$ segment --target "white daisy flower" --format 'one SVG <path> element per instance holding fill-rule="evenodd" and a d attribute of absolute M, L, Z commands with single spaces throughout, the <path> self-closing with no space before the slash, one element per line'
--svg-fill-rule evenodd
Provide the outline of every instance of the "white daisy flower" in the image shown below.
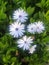
<path fill-rule="evenodd" d="M 19 48 L 23 48 L 23 50 L 28 50 L 30 48 L 31 44 L 32 42 L 33 44 L 33 39 L 30 37 L 25 36 L 21 39 L 20 39 L 17 41 L 18 45 Z"/>
<path fill-rule="evenodd" d="M 28 15 L 23 9 L 19 9 L 15 11 L 14 11 L 13 15 L 13 19 L 14 19 L 19 22 L 23 23 L 26 22 L 27 18 L 28 20 Z"/>
<path fill-rule="evenodd" d="M 32 46 L 29 50 L 29 54 L 30 52 L 31 54 L 34 53 L 35 49 L 36 51 L 35 47 L 36 49 L 36 45 Z"/>
<path fill-rule="evenodd" d="M 42 33 L 45 29 L 44 24 L 43 26 L 43 22 L 42 22 L 38 21 L 40 22 L 35 22 L 36 30 L 37 33 Z"/>
<path fill-rule="evenodd" d="M 22 34 L 23 36 L 25 31 L 24 28 L 25 28 L 24 24 L 22 24 L 19 22 L 15 22 L 9 26 L 9 28 L 10 34 L 17 38 L 22 36 Z"/>
<path fill-rule="evenodd" d="M 31 33 L 35 34 L 36 30 L 36 27 L 34 23 L 32 23 L 27 26 L 27 31 Z"/>
<path fill-rule="evenodd" d="M 37 33 L 41 33 L 45 30 L 45 26 L 44 28 L 43 22 L 38 21 L 40 22 L 35 22 L 28 25 L 27 30 L 29 32 L 34 34 Z"/>

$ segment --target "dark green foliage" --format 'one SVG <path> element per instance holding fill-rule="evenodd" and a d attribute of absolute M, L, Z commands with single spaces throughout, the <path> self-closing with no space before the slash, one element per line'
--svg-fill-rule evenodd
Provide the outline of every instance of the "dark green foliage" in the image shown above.
<path fill-rule="evenodd" d="M 47 65 L 45 64 L 49 63 L 49 0 L 0 0 L 0 65 Z M 45 31 L 41 34 L 31 35 L 36 37 L 35 38 L 34 44 L 37 44 L 37 47 L 35 52 L 33 53 L 35 54 L 28 54 L 28 50 L 27 52 L 22 50 L 21 48 L 21 50 L 17 48 L 17 44 L 15 43 L 17 39 L 16 39 L 11 36 L 10 35 L 8 29 L 9 24 L 13 22 L 12 15 L 14 10 L 18 9 L 19 8 L 23 8 L 29 15 L 28 23 L 32 22 L 32 23 L 41 20 L 39 21 L 43 21 L 45 26 Z M 31 34 L 27 33 L 25 33 L 29 36 Z"/>

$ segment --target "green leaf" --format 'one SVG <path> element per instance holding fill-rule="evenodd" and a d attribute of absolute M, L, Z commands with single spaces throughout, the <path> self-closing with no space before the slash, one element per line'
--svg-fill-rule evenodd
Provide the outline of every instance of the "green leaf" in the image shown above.
<path fill-rule="evenodd" d="M 46 18 L 49 22 L 49 10 L 48 10 L 45 15 Z"/>
<path fill-rule="evenodd" d="M 27 8 L 27 12 L 30 16 L 31 15 L 34 13 L 35 7 L 29 7 Z"/>
<path fill-rule="evenodd" d="M 47 0 L 45 4 L 46 4 L 46 7 L 49 7 L 49 0 Z"/>
<path fill-rule="evenodd" d="M 44 12 L 40 12 L 39 10 L 39 16 L 40 20 L 44 21 L 45 19 L 45 15 L 44 17 L 45 13 Z"/>
<path fill-rule="evenodd" d="M 30 23 L 35 22 L 35 19 L 31 18 L 30 19 Z"/>
<path fill-rule="evenodd" d="M 49 36 L 48 36 L 44 38 L 43 41 L 43 42 L 48 43 L 49 41 Z"/>
<path fill-rule="evenodd" d="M 0 11 L 0 20 L 5 19 L 6 18 L 6 14 L 4 13 L 2 9 Z"/>
<path fill-rule="evenodd" d="M 36 6 L 41 7 L 41 3 L 37 3 Z"/>
<path fill-rule="evenodd" d="M 41 0 L 41 2 L 36 4 L 36 6 L 41 7 L 39 8 L 44 8 L 45 6 L 46 0 Z"/>
<path fill-rule="evenodd" d="M 16 57 L 12 57 L 11 60 L 11 62 L 15 62 L 16 61 Z"/>

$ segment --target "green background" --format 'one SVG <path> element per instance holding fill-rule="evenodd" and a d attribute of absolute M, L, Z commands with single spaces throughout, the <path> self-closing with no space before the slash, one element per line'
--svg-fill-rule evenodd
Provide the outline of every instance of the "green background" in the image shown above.
<path fill-rule="evenodd" d="M 0 65 L 45 65 L 49 63 L 49 0 L 0 0 Z M 19 8 L 22 8 L 27 12 L 29 16 L 28 17 L 28 23 L 29 23 L 33 22 L 31 23 L 38 21 L 43 21 L 43 22 L 45 26 L 45 31 L 41 34 L 31 35 L 34 36 L 35 36 L 36 41 L 35 39 L 34 44 L 38 45 L 37 46 L 37 48 L 35 52 L 33 53 L 35 54 L 28 54 L 28 52 L 21 50 L 23 49 L 18 49 L 16 43 L 15 43 L 17 39 L 13 38 L 9 33 L 9 29 L 8 31 L 9 25 L 11 23 L 13 23 L 13 19 L 12 18 L 13 12 L 17 9 Z M 31 34 L 27 33 L 25 34 L 29 36 Z"/>

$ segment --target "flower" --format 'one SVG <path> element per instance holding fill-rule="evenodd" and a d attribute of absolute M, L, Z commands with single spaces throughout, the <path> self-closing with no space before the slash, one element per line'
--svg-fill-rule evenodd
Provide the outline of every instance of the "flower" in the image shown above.
<path fill-rule="evenodd" d="M 26 20 L 29 18 L 27 17 L 28 15 L 23 9 L 19 9 L 15 11 L 14 11 L 13 15 L 13 19 L 14 19 L 19 22 L 23 23 L 27 21 Z"/>
<path fill-rule="evenodd" d="M 37 33 L 42 33 L 45 29 L 44 25 L 42 24 L 44 23 L 39 21 L 37 22 L 32 23 L 27 26 L 27 31 L 34 34 Z"/>
<path fill-rule="evenodd" d="M 24 36 L 23 38 L 18 40 L 17 43 L 19 48 L 23 48 L 23 50 L 28 50 L 30 48 L 31 44 L 32 42 L 33 44 L 33 39 L 30 37 Z"/>
<path fill-rule="evenodd" d="M 33 46 L 29 49 L 29 53 L 31 53 L 32 54 L 36 49 L 35 50 L 36 46 L 35 44 L 34 46 Z"/>
<path fill-rule="evenodd" d="M 36 27 L 34 23 L 32 23 L 27 26 L 27 31 L 31 33 L 35 34 L 36 30 Z"/>
<path fill-rule="evenodd" d="M 45 26 L 44 28 L 43 22 L 37 21 L 39 22 L 35 22 L 36 30 L 37 33 L 41 33 L 45 30 Z"/>
<path fill-rule="evenodd" d="M 23 36 L 25 31 L 24 28 L 25 30 L 25 25 L 20 23 L 21 22 L 16 22 L 12 23 L 9 27 L 10 34 L 17 38 L 22 36 L 22 34 Z"/>

